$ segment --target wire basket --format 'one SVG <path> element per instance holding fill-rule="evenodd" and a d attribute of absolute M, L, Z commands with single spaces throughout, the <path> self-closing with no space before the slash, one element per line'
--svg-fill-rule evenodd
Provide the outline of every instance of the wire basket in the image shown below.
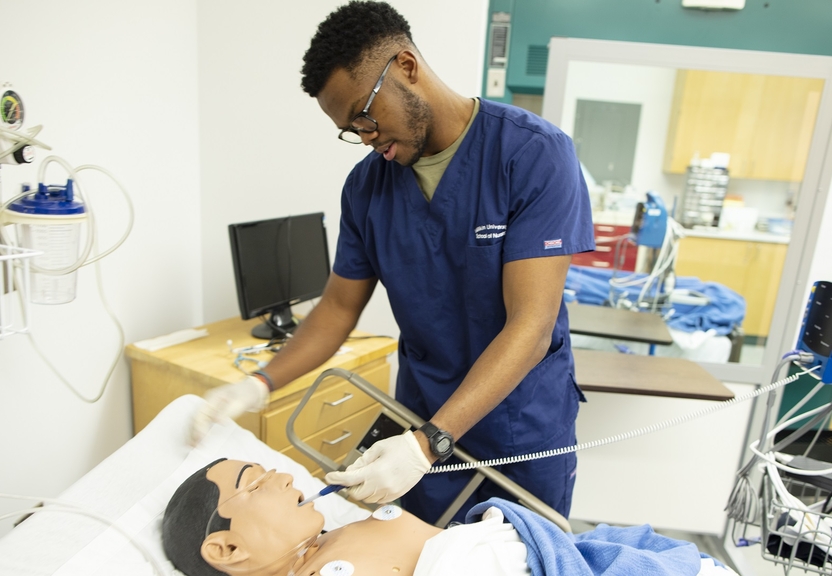
<path fill-rule="evenodd" d="M 811 477 L 804 476 L 799 479 L 783 474 L 774 479 L 767 469 L 763 478 L 761 537 L 761 552 L 764 559 L 783 566 L 786 574 L 794 567 L 808 573 L 832 575 L 832 493 L 810 482 L 818 482 Z M 778 490 L 778 482 L 780 491 L 784 488 L 792 496 L 798 500 L 800 505 L 785 504 Z"/>
<path fill-rule="evenodd" d="M 31 258 L 42 253 L 33 250 L 0 244 L 0 340 L 9 335 L 28 332 L 29 278 L 29 264 Z M 22 290 L 21 306 L 17 313 L 11 299 L 14 294 L 15 290 Z M 15 268 L 20 268 L 22 272 L 15 283 Z"/>

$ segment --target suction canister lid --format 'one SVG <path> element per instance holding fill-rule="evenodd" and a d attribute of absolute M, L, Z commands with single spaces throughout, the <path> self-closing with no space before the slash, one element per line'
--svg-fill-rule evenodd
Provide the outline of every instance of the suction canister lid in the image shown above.
<path fill-rule="evenodd" d="M 38 191 L 33 194 L 25 196 L 9 205 L 7 210 L 23 214 L 46 216 L 70 216 L 84 214 L 86 210 L 84 204 L 74 199 L 73 180 L 68 180 L 66 186 L 38 184 Z M 23 192 L 27 192 L 28 186 L 24 185 Z"/>

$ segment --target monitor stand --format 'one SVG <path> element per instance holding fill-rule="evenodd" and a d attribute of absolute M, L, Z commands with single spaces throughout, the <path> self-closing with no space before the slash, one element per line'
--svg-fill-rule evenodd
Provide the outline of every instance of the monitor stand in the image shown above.
<path fill-rule="evenodd" d="M 284 339 L 294 331 L 298 325 L 292 316 L 291 306 L 287 306 L 271 312 L 267 321 L 257 325 L 251 330 L 251 335 L 258 339 L 271 340 Z"/>

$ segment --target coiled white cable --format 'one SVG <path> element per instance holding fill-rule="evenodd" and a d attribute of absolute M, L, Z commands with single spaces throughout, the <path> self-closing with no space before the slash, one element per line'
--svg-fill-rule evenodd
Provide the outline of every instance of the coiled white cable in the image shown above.
<path fill-rule="evenodd" d="M 88 264 L 95 264 L 96 282 L 100 298 L 105 311 L 111 319 L 118 333 L 119 340 L 116 354 L 97 393 L 90 397 L 84 396 L 65 378 L 39 348 L 31 333 L 27 333 L 28 338 L 35 351 L 58 379 L 79 399 L 90 404 L 97 402 L 103 395 L 121 357 L 121 351 L 124 346 L 124 330 L 105 297 L 99 261 L 122 245 L 131 232 L 134 220 L 134 208 L 130 197 L 125 188 L 114 175 L 103 167 L 87 164 L 74 168 L 59 156 L 46 157 L 38 168 L 38 180 L 42 182 L 48 165 L 55 162 L 60 165 L 67 171 L 75 186 L 75 192 L 84 204 L 88 215 L 88 229 L 85 246 L 80 256 L 73 264 L 61 269 L 44 269 L 31 264 L 31 271 L 52 275 L 61 275 L 71 273 Z M 107 250 L 99 253 L 95 228 L 95 222 L 91 203 L 84 197 L 77 174 L 86 170 L 100 171 L 114 182 L 124 197 L 128 210 L 128 221 L 122 236 Z M 0 213 L 17 200 L 33 194 L 33 190 L 16 195 L 0 206 Z M 18 289 L 17 293 L 23 307 L 23 290 Z M 3 239 L 1 225 L 0 228 L 0 243 L 8 242 Z M 15 277 L 15 284 L 19 283 Z"/>
<path fill-rule="evenodd" d="M 0 498 L 28 500 L 52 504 L 47 507 L 34 507 L 0 515 L 0 521 L 5 519 L 24 514 L 30 514 L 46 512 L 57 512 L 72 513 L 87 516 L 113 528 L 128 540 L 145 558 L 158 576 L 167 576 L 164 568 L 148 549 L 134 538 L 114 521 L 101 514 L 78 506 L 74 504 L 56 499 L 0 493 Z"/>
<path fill-rule="evenodd" d="M 121 357 L 121 351 L 124 347 L 124 330 L 105 297 L 100 266 L 99 262 L 95 262 L 96 282 L 102 305 L 105 311 L 112 321 L 118 334 L 118 343 L 116 347 L 116 352 L 98 391 L 94 396 L 88 397 L 79 392 L 60 372 L 46 356 L 35 341 L 31 332 L 25 333 L 34 350 L 57 378 L 68 388 L 71 393 L 84 402 L 90 404 L 96 403 L 103 395 Z M 20 299 L 23 299 L 22 290 L 17 290 Z"/>
<path fill-rule="evenodd" d="M 742 524 L 755 523 L 760 512 L 759 505 L 759 497 L 750 476 L 758 460 L 753 454 L 749 461 L 739 469 L 736 475 L 736 480 L 724 509 L 727 514 L 728 518 Z M 813 359 L 811 355 L 806 356 L 800 350 L 792 350 L 782 356 L 772 374 L 772 382 L 774 382 L 783 367 L 794 361 L 799 365 L 803 362 L 809 362 Z M 774 436 L 768 435 L 769 421 L 773 407 L 774 397 L 770 395 L 766 404 L 760 440 L 757 440 L 756 445 L 762 440 L 766 441 Z M 784 415 L 776 424 L 778 426 L 789 419 L 799 410 L 819 391 L 820 387 L 816 386 L 813 390 Z M 805 372 L 812 376 L 811 372 L 819 367 L 815 367 Z"/>
<path fill-rule="evenodd" d="M 812 470 L 801 468 L 794 468 L 780 462 L 775 457 L 773 453 L 769 452 L 761 452 L 759 449 L 759 440 L 756 440 L 749 445 L 749 450 L 761 459 L 781 470 L 785 472 L 805 476 L 820 476 L 832 474 L 832 468 Z M 775 427 L 767 434 L 767 438 L 771 438 L 784 429 L 798 422 L 828 409 L 830 405 L 828 403 L 819 407 L 801 414 Z"/>
<path fill-rule="evenodd" d="M 435 474 L 456 471 L 470 470 L 482 467 L 492 467 L 557 456 L 619 442 L 662 430 L 715 412 L 756 397 L 795 381 L 802 375 L 811 371 L 805 370 L 740 396 L 708 406 L 690 413 L 634 430 L 605 438 L 571 446 L 526 454 L 473 462 L 467 462 L 433 467 L 428 470 L 427 474 Z"/>

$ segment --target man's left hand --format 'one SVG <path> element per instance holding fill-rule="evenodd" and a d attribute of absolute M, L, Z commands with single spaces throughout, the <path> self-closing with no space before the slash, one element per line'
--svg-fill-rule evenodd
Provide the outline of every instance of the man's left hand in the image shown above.
<path fill-rule="evenodd" d="M 413 432 L 407 431 L 401 435 L 381 440 L 372 445 L 363 455 L 345 470 L 327 473 L 325 480 L 330 484 L 339 484 L 349 487 L 347 493 L 352 498 L 369 503 L 388 503 L 408 492 L 423 476 L 431 466 Z"/>

